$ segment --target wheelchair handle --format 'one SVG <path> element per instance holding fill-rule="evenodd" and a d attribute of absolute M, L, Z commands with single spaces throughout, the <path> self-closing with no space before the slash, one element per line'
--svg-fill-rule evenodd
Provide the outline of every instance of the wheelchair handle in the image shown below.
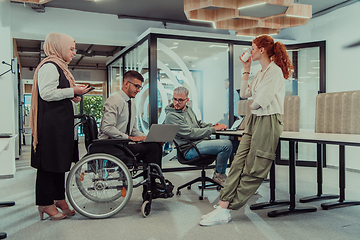
<path fill-rule="evenodd" d="M 74 115 L 74 118 L 81 118 L 85 115 L 83 114 L 79 114 L 81 115 Z"/>

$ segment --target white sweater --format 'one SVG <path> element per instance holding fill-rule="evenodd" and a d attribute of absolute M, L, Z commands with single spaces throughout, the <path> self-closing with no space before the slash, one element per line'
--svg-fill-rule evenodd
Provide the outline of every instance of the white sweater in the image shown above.
<path fill-rule="evenodd" d="M 249 83 L 243 80 L 241 84 L 240 95 L 243 98 L 253 97 L 254 103 L 257 103 L 261 107 L 255 110 L 252 110 L 252 113 L 258 115 L 256 116 L 270 115 L 278 113 L 283 114 L 284 112 L 285 83 L 285 80 L 281 68 L 272 61 L 265 70 L 257 72 L 253 80 Z"/>

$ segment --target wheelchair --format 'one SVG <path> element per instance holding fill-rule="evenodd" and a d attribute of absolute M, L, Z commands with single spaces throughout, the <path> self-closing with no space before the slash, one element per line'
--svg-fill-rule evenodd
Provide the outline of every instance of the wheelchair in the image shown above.
<path fill-rule="evenodd" d="M 82 125 L 85 136 L 85 145 L 88 153 L 72 167 L 67 177 L 66 184 L 66 194 L 69 201 L 72 206 L 77 212 L 86 217 L 98 219 L 111 217 L 120 211 L 126 206 L 130 199 L 134 188 L 144 185 L 146 190 L 143 193 L 143 202 L 141 208 L 142 215 L 146 217 L 150 214 L 152 200 L 156 198 L 169 198 L 173 196 L 173 186 L 170 181 L 165 179 L 159 166 L 153 163 L 141 163 L 136 157 L 125 145 L 132 141 L 129 139 L 97 139 L 98 132 L 95 118 L 90 115 L 85 114 L 74 116 L 80 120 L 76 125 Z M 99 147 L 109 145 L 115 146 L 121 150 L 121 158 L 99 151 Z M 143 176 L 143 171 L 146 171 L 146 178 L 142 179 L 139 183 L 133 185 L 133 180 Z M 156 186 L 152 186 L 155 182 Z"/>

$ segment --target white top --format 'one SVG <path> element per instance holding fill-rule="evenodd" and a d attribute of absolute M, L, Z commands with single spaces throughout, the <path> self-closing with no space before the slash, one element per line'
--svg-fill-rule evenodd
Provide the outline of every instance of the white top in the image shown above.
<path fill-rule="evenodd" d="M 283 74 L 281 69 L 272 61 L 265 70 L 257 72 L 254 78 L 251 83 L 243 80 L 241 84 L 240 95 L 243 98 L 253 97 L 255 107 L 257 103 L 260 108 L 251 111 L 258 116 L 266 115 L 270 115 L 278 113 L 283 114 L 284 112 L 285 85 Z"/>
<path fill-rule="evenodd" d="M 74 92 L 72 88 L 56 89 L 59 84 L 59 74 L 57 68 L 54 64 L 50 63 L 47 64 L 45 64 L 39 69 L 38 74 L 38 87 L 40 96 L 43 100 L 48 101 L 58 101 L 67 98 L 73 98 L 74 96 Z"/>

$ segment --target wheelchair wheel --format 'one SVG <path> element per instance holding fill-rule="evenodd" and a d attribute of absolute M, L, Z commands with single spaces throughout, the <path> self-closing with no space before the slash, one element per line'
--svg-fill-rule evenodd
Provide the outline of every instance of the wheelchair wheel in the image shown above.
<path fill-rule="evenodd" d="M 141 207 L 141 211 L 143 215 L 143 217 L 145 217 L 146 218 L 149 214 L 150 216 L 151 208 L 151 203 L 147 200 L 145 201 L 144 201 Z"/>
<path fill-rule="evenodd" d="M 126 165 L 117 158 L 111 155 L 103 153 L 98 153 L 85 156 L 78 162 L 72 168 L 68 175 L 66 183 L 66 192 L 68 200 L 75 210 L 84 216 L 91 218 L 106 218 L 115 214 L 125 207 L 131 197 L 133 188 L 131 175 Z"/>

